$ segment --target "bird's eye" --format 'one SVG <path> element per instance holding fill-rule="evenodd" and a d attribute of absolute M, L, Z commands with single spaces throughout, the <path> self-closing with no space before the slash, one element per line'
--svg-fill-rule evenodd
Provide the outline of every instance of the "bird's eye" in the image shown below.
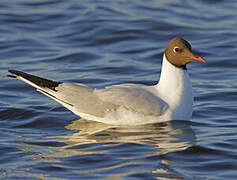
<path fill-rule="evenodd" d="M 181 52 L 181 49 L 179 47 L 175 46 L 173 49 L 173 50 L 175 53 L 180 52 Z"/>

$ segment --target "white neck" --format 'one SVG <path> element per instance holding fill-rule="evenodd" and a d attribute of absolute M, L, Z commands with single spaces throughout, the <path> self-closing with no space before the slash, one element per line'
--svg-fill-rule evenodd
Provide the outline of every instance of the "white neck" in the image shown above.
<path fill-rule="evenodd" d="M 192 104 L 193 100 L 192 93 L 192 88 L 191 84 L 187 70 L 185 70 L 181 68 L 176 67 L 169 62 L 166 58 L 164 53 L 163 60 L 163 62 L 161 72 L 159 83 L 157 84 L 157 88 L 159 95 L 169 106 L 173 111 L 175 115 L 175 117 L 180 118 L 185 118 L 189 116 L 189 114 L 191 118 L 192 108 Z"/>

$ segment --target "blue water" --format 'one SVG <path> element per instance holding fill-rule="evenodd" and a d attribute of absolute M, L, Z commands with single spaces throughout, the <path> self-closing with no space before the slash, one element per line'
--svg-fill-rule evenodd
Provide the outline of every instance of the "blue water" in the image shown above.
<path fill-rule="evenodd" d="M 237 106 L 237 63 L 236 59 L 237 29 L 237 2 L 233 0 L 226 1 L 218 0 L 190 0 L 150 1 L 134 0 L 130 1 L 120 0 L 115 1 L 75 0 L 60 1 L 56 0 L 1 0 L 0 9 L 0 163 L 0 179 L 209 179 L 237 179 L 237 122 L 236 118 Z M 131 82 L 151 85 L 158 81 L 161 66 L 162 54 L 168 41 L 175 36 L 183 37 L 191 43 L 194 51 L 205 58 L 207 63 L 193 63 L 187 66 L 192 80 L 195 97 L 193 118 L 188 121 L 179 120 L 170 122 L 131 128 L 119 127 L 115 128 L 98 123 L 89 122 L 81 119 L 52 100 L 37 92 L 27 84 L 8 78 L 7 69 L 16 69 L 58 81 L 79 82 L 98 88 L 114 84 Z"/>

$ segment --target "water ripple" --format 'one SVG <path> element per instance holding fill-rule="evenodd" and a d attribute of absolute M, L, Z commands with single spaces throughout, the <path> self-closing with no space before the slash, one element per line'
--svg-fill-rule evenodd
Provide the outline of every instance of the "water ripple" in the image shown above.
<path fill-rule="evenodd" d="M 236 175 L 236 107 L 237 89 L 235 56 L 237 17 L 236 11 L 237 5 L 235 1 L 212 0 L 190 1 L 181 0 L 161 1 L 127 1 L 123 0 L 115 1 L 87 1 L 26 0 L 14 1 L 2 0 L 0 6 L 0 66 L 1 81 L 0 86 L 0 136 L 0 162 L 5 165 L 0 168 L 0 176 L 4 178 L 17 179 L 37 178 L 46 179 L 58 178 L 71 179 L 104 179 L 157 179 L 235 179 Z M 187 66 L 192 79 L 195 98 L 193 118 L 189 121 L 179 121 L 142 127 L 111 127 L 82 120 L 75 120 L 77 117 L 58 104 L 41 95 L 25 84 L 7 78 L 7 69 L 17 69 L 59 81 L 79 82 L 98 88 L 114 84 L 131 82 L 149 84 L 154 84 L 158 81 L 164 47 L 173 36 L 180 36 L 191 42 L 194 52 L 204 57 L 208 63 L 203 64 L 194 63 Z"/>

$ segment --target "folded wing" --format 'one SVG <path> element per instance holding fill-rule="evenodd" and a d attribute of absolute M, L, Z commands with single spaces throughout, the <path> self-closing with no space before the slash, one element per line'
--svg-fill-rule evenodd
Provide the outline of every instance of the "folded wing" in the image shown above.
<path fill-rule="evenodd" d="M 12 70 L 8 71 L 16 76 L 10 75 L 10 77 L 16 78 L 25 82 L 33 86 L 40 92 L 55 100 L 76 114 L 80 116 L 88 115 L 103 118 L 108 112 L 115 111 L 120 107 L 122 107 L 128 110 L 132 111 L 146 115 L 150 115 L 159 116 L 166 110 L 167 104 L 154 94 L 148 90 L 147 90 L 141 85 L 127 85 L 111 86 L 104 89 L 97 89 L 91 88 L 83 84 L 77 84 L 57 82 L 53 81 L 29 74 L 20 71 Z"/>
<path fill-rule="evenodd" d="M 129 110 L 147 115 L 158 116 L 162 115 L 163 113 L 167 108 L 167 104 L 153 93 L 146 89 L 143 85 L 129 84 L 125 84 L 123 85 L 119 85 L 107 87 L 107 88 L 95 91 L 95 92 L 99 98 L 100 99 L 105 102 L 113 104 L 117 106 L 122 107 L 121 106 Z"/>

